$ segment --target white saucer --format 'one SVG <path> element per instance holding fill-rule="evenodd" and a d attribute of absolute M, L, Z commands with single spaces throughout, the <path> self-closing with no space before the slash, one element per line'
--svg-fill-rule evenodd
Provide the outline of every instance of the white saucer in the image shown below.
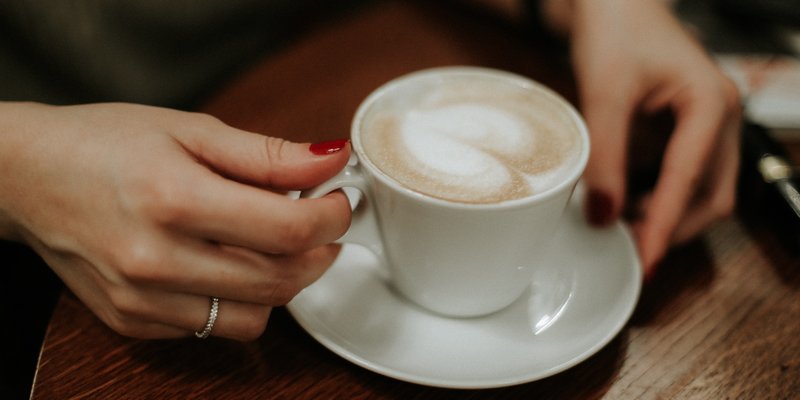
<path fill-rule="evenodd" d="M 617 335 L 631 315 L 638 298 L 641 286 L 640 264 L 630 235 L 622 223 L 603 230 L 591 228 L 585 223 L 576 199 L 567 209 L 566 222 L 555 238 L 552 253 L 545 258 L 545 268 L 534 278 L 530 289 L 516 302 L 504 310 L 485 317 L 464 319 L 443 317 L 426 311 L 396 294 L 388 284 L 373 255 L 362 247 L 346 244 L 336 262 L 324 276 L 297 296 L 288 306 L 289 311 L 302 327 L 323 345 L 344 358 L 369 370 L 404 381 L 432 386 L 454 388 L 486 388 L 506 386 L 538 380 L 574 366 L 601 349 Z"/>

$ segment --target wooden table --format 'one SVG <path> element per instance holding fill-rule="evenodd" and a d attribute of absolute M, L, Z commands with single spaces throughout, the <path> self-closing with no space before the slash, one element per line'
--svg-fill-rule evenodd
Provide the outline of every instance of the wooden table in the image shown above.
<path fill-rule="evenodd" d="M 450 390 L 414 385 L 378 375 L 349 363 L 318 344 L 295 323 L 284 309 L 276 309 L 264 337 L 249 344 L 218 339 L 146 341 L 123 338 L 106 327 L 69 292 L 62 295 L 49 325 L 33 388 L 33 399 L 72 398 L 212 398 L 216 399 L 289 398 L 325 399 L 330 398 L 615 398 L 798 398 L 800 394 L 800 259 L 779 246 L 767 225 L 757 223 L 755 218 L 737 216 L 718 225 L 700 240 L 670 253 L 655 281 L 645 287 L 633 319 L 612 342 L 588 360 L 560 374 L 529 384 L 499 389 L 472 391 Z M 412 70 L 448 64 L 474 64 L 515 71 L 544 82 L 574 100 L 574 89 L 566 59 L 534 37 L 528 37 L 471 12 L 405 2 L 391 2 L 367 8 L 314 29 L 295 43 L 260 63 L 212 100 L 204 110 L 239 128 L 300 140 L 330 139 L 346 136 L 355 107 L 372 89 L 392 78 Z"/>

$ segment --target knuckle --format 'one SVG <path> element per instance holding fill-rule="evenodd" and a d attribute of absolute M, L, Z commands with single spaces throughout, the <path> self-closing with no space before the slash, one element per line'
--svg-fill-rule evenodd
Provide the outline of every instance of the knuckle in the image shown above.
<path fill-rule="evenodd" d="M 250 288 L 251 292 L 251 296 L 252 302 L 259 304 L 270 305 L 275 305 L 272 297 L 274 290 L 275 284 L 271 281 L 262 281 L 260 282 L 251 282 L 251 286 Z"/>
<path fill-rule="evenodd" d="M 135 213 L 161 225 L 174 225 L 186 220 L 191 202 L 188 198 L 190 193 L 186 186 L 174 179 L 170 179 L 168 175 L 142 177 L 134 187 L 128 201 L 129 206 Z"/>
<path fill-rule="evenodd" d="M 295 279 L 279 279 L 263 292 L 265 294 L 264 303 L 271 306 L 281 306 L 290 302 L 303 288 Z"/>
<path fill-rule="evenodd" d="M 721 220 L 727 218 L 732 215 L 735 209 L 736 204 L 735 199 L 733 195 L 723 195 L 719 196 L 716 196 L 712 204 L 712 211 L 717 220 Z"/>
<path fill-rule="evenodd" d="M 207 113 L 190 111 L 164 110 L 169 113 L 169 121 L 173 122 L 172 128 L 176 131 L 185 131 L 186 129 L 205 130 L 216 127 L 223 122 L 216 117 Z"/>
<path fill-rule="evenodd" d="M 320 248 L 321 252 L 315 251 L 289 256 L 281 256 L 279 264 L 272 268 L 259 279 L 252 280 L 249 289 L 251 301 L 255 303 L 270 306 L 280 306 L 288 303 L 304 289 L 319 278 L 327 269 L 333 257 L 324 253 L 329 249 Z M 329 253 L 333 255 L 333 250 Z"/>
<path fill-rule="evenodd" d="M 117 317 L 119 319 L 135 318 L 141 315 L 142 306 L 138 299 L 131 292 L 120 288 L 109 291 L 109 300 L 114 313 Z"/>
<path fill-rule="evenodd" d="M 188 112 L 187 115 L 192 122 L 199 124 L 202 126 L 216 126 L 222 124 L 222 121 L 218 118 L 210 114 L 199 112 Z"/>
<path fill-rule="evenodd" d="M 263 148 L 264 154 L 264 158 L 268 165 L 276 165 L 282 163 L 284 160 L 284 155 L 285 153 L 284 148 L 289 142 L 281 138 L 272 137 L 264 137 L 264 144 Z"/>
<path fill-rule="evenodd" d="M 341 238 L 350 228 L 352 224 L 352 211 L 350 207 L 350 203 L 348 197 L 344 194 L 341 196 L 342 200 L 339 206 L 341 210 L 335 214 L 335 221 L 334 219 L 336 237 Z"/>
<path fill-rule="evenodd" d="M 722 79 L 722 89 L 723 97 L 726 101 L 726 105 L 731 109 L 739 109 L 742 100 L 741 95 L 736 85 L 729 77 L 723 76 Z"/>
<path fill-rule="evenodd" d="M 252 341 L 257 339 L 262 336 L 265 331 L 268 324 L 268 321 L 271 308 L 265 307 L 260 307 L 243 320 L 242 325 L 238 328 L 237 337 L 243 341 Z"/>
<path fill-rule="evenodd" d="M 698 89 L 703 93 L 711 93 L 709 100 L 714 99 L 718 108 L 720 113 L 723 113 L 728 116 L 740 117 L 742 106 L 742 101 L 741 94 L 737 86 L 732 79 L 720 73 L 717 80 L 711 80 L 707 82 L 705 87 L 698 85 Z"/>
<path fill-rule="evenodd" d="M 313 247 L 316 230 L 316 223 L 313 222 L 313 218 L 309 215 L 308 215 L 301 219 L 285 225 L 283 230 L 282 241 L 282 248 L 288 253 L 296 253 L 307 249 Z"/>
<path fill-rule="evenodd" d="M 106 324 L 113 330 L 117 333 L 123 336 L 129 337 L 136 338 L 142 337 L 142 333 L 140 328 L 137 323 L 133 320 L 117 314 L 113 315 L 107 319 Z"/>
<path fill-rule="evenodd" d="M 145 241 L 134 241 L 124 246 L 116 253 L 114 263 L 118 272 L 125 281 L 143 284 L 162 282 L 165 278 L 164 272 L 165 258 L 164 252 L 157 246 Z"/>

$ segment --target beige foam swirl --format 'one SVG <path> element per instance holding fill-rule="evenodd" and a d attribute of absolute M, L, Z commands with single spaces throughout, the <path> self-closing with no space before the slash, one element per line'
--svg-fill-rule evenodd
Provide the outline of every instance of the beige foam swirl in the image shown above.
<path fill-rule="evenodd" d="M 577 157 L 580 145 L 576 128 L 570 116 L 539 94 L 514 86 L 498 90 L 496 83 L 484 82 L 468 85 L 451 85 L 431 92 L 412 107 L 376 111 L 364 121 L 363 144 L 371 161 L 386 174 L 411 189 L 441 199 L 469 203 L 495 203 L 529 196 L 546 190 L 563 180 Z"/>

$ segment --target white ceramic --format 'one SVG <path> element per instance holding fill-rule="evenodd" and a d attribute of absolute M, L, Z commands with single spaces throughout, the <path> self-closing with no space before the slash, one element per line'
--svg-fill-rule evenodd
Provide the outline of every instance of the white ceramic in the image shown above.
<path fill-rule="evenodd" d="M 385 272 L 371 252 L 359 246 L 346 245 L 337 261 L 323 277 L 298 295 L 287 307 L 302 327 L 327 348 L 348 360 L 369 370 L 404 381 L 433 386 L 453 388 L 492 388 L 530 382 L 558 373 L 583 361 L 602 348 L 618 334 L 629 318 L 637 301 L 641 285 L 640 266 L 632 240 L 626 228 L 621 223 L 606 229 L 591 228 L 585 223 L 576 198 L 568 209 L 564 222 L 547 254 L 539 256 L 543 261 L 522 297 L 502 311 L 483 317 L 469 318 L 449 318 L 422 309 L 396 293 L 388 282 Z"/>
<path fill-rule="evenodd" d="M 357 165 L 350 165 L 339 175 L 311 191 L 304 193 L 305 197 L 317 197 L 341 187 L 356 187 L 366 195 L 354 213 L 352 228 L 342 241 L 361 244 L 373 251 L 388 268 L 393 287 L 419 305 L 444 315 L 455 316 L 475 316 L 488 314 L 508 306 L 526 290 L 532 277 L 542 264 L 542 256 L 552 244 L 553 233 L 559 224 L 564 209 L 585 166 L 589 152 L 589 137 L 582 119 L 569 103 L 547 88 L 526 78 L 505 72 L 481 68 L 463 67 L 450 67 L 421 71 L 398 78 L 377 89 L 360 105 L 353 122 L 351 135 L 353 148 L 358 160 Z M 369 113 L 384 108 L 402 96 L 408 85 L 420 80 L 433 81 L 443 79 L 452 74 L 494 78 L 541 94 L 568 116 L 580 136 L 581 152 L 577 162 L 567 178 L 551 189 L 526 198 L 493 204 L 468 204 L 446 201 L 424 195 L 404 187 L 383 173 L 366 157 L 361 141 L 362 135 L 369 135 L 362 128 L 362 122 Z"/>

